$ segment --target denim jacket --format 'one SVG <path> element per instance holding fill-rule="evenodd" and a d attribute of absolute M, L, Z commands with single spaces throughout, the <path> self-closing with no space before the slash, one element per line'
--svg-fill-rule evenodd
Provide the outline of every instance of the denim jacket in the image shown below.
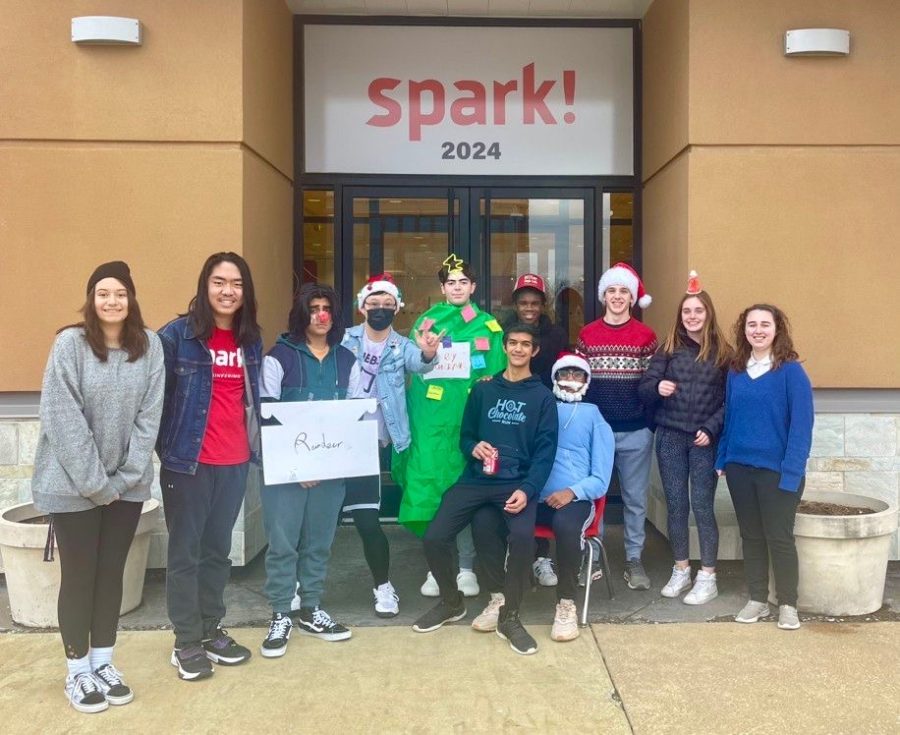
<path fill-rule="evenodd" d="M 391 329 L 376 376 L 376 382 L 380 403 L 386 426 L 395 450 L 400 453 L 409 447 L 411 440 L 405 390 L 407 372 L 420 373 L 431 372 L 437 361 L 425 362 L 420 349 L 415 343 Z M 363 337 L 365 325 L 361 324 L 346 330 L 342 344 L 352 352 L 361 365 L 363 356 Z"/>
<path fill-rule="evenodd" d="M 212 395 L 212 358 L 206 344 L 195 336 L 186 316 L 180 317 L 165 325 L 159 332 L 163 347 L 165 364 L 165 395 L 159 435 L 156 448 L 162 464 L 165 469 L 192 475 L 196 473 Z M 251 386 L 255 408 L 258 415 L 260 402 L 259 389 L 259 370 L 261 361 L 262 343 L 259 339 L 255 344 L 244 348 L 244 364 Z M 251 459 L 258 462 L 259 456 L 253 451 Z"/>

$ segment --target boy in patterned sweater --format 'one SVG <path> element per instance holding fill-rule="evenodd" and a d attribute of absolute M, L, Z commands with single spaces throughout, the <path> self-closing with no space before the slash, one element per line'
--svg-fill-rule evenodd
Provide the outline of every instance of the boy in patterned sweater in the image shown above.
<path fill-rule="evenodd" d="M 618 263 L 603 274 L 598 285 L 598 296 L 604 308 L 603 316 L 583 328 L 578 336 L 577 351 L 587 356 L 591 369 L 591 382 L 584 400 L 596 405 L 613 430 L 615 441 L 614 469 L 618 474 L 624 510 L 625 567 L 624 577 L 630 589 L 647 590 L 651 583 L 640 561 L 645 539 L 645 521 L 653 436 L 652 430 L 637 391 L 640 380 L 658 346 L 655 332 L 630 314 L 635 303 L 645 309 L 652 302 L 636 272 L 627 263 Z"/>

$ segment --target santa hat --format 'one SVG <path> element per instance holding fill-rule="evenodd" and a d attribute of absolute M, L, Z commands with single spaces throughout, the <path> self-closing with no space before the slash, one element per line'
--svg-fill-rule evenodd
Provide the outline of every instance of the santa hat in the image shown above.
<path fill-rule="evenodd" d="M 559 353 L 558 358 L 551 368 L 551 377 L 553 385 L 553 393 L 559 399 L 568 402 L 580 401 L 586 392 L 591 378 L 591 373 L 589 364 L 586 358 L 578 353 L 564 351 Z M 586 375 L 587 379 L 583 386 L 578 389 L 574 394 L 559 388 L 556 377 L 557 373 L 564 368 L 574 368 L 583 371 Z"/>
<path fill-rule="evenodd" d="M 648 307 L 652 302 L 652 297 L 645 292 L 642 281 L 634 269 L 627 263 L 619 262 L 603 273 L 598 285 L 598 297 L 601 302 L 605 302 L 605 291 L 612 286 L 624 286 L 631 292 L 633 303 L 643 308 Z"/>
<path fill-rule="evenodd" d="M 685 294 L 695 296 L 703 291 L 698 274 L 696 271 L 692 270 L 689 273 L 689 277 L 686 293 Z"/>
<path fill-rule="evenodd" d="M 357 298 L 358 308 L 362 309 L 365 299 L 369 296 L 378 293 L 386 293 L 396 298 L 398 310 L 405 305 L 402 301 L 402 294 L 389 273 L 383 273 L 369 278 L 366 284 L 358 293 Z"/>

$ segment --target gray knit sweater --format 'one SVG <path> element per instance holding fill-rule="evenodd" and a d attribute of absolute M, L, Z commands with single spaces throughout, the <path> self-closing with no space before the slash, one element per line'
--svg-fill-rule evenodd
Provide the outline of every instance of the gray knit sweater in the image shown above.
<path fill-rule="evenodd" d="M 119 499 L 138 502 L 148 499 L 153 476 L 152 456 L 160 422 L 164 389 L 164 366 L 162 345 L 157 335 L 148 329 L 149 350 L 143 357 L 132 363 L 127 362 L 128 353 L 121 349 L 110 349 L 105 364 L 94 357 L 81 328 L 70 328 L 60 333 L 55 340 L 44 375 L 40 406 L 41 427 L 36 451 L 32 489 L 35 507 L 42 512 L 73 512 L 87 510 Z"/>

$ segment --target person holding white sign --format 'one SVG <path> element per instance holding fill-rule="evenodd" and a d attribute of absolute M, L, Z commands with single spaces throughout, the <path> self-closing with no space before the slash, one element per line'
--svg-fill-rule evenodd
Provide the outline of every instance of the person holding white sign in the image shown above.
<path fill-rule="evenodd" d="M 392 444 L 398 454 L 407 451 L 411 441 L 405 391 L 406 374 L 425 374 L 435 367 L 437 350 L 443 334 L 414 329 L 415 342 L 395 332 L 391 325 L 396 314 L 403 306 L 402 295 L 390 274 L 384 273 L 370 278 L 357 295 L 357 307 L 365 322 L 346 331 L 342 342 L 356 357 L 362 373 L 351 398 L 376 398 L 378 407 L 373 418 L 378 422 L 379 441 L 382 447 Z M 374 605 L 378 617 L 395 617 L 399 612 L 399 596 L 389 580 L 389 545 L 379 520 L 381 502 L 379 477 L 374 477 L 348 478 L 344 512 L 350 511 L 363 544 L 365 557 L 373 577 Z"/>
<path fill-rule="evenodd" d="M 294 623 L 291 618 L 291 605 L 296 589 L 301 601 L 296 623 L 301 633 L 327 641 L 339 641 L 351 638 L 351 631 L 335 621 L 320 606 L 333 541 L 345 495 L 345 480 L 336 479 L 263 486 L 261 496 L 267 540 L 265 592 L 273 611 L 268 633 L 260 648 L 262 657 L 275 658 L 285 654 Z M 286 402 L 345 399 L 359 380 L 359 368 L 353 354 L 339 343 L 343 334 L 339 300 L 332 287 L 319 284 L 304 284 L 299 291 L 289 315 L 289 332 L 281 335 L 263 359 L 261 379 L 261 400 Z"/>
<path fill-rule="evenodd" d="M 456 482 L 466 465 L 466 458 L 459 449 L 458 440 L 464 407 L 471 387 L 480 379 L 492 377 L 506 366 L 506 360 L 502 348 L 502 328 L 492 315 L 479 309 L 471 300 L 476 288 L 476 277 L 471 267 L 452 254 L 444 262 L 438 274 L 445 301 L 430 308 L 415 323 L 413 332 L 442 334 L 437 366 L 426 375 L 413 375 L 407 393 L 407 405 L 410 419 L 411 443 L 407 452 L 394 451 L 392 457 L 392 477 L 404 489 L 398 521 L 418 535 L 422 535 L 434 516 L 445 491 Z M 459 563 L 458 586 L 467 597 L 480 593 L 474 569 L 475 552 L 470 530 L 467 526 L 461 532 L 458 541 Z M 424 596 L 437 597 L 440 591 L 430 572 L 420 590 Z"/>

